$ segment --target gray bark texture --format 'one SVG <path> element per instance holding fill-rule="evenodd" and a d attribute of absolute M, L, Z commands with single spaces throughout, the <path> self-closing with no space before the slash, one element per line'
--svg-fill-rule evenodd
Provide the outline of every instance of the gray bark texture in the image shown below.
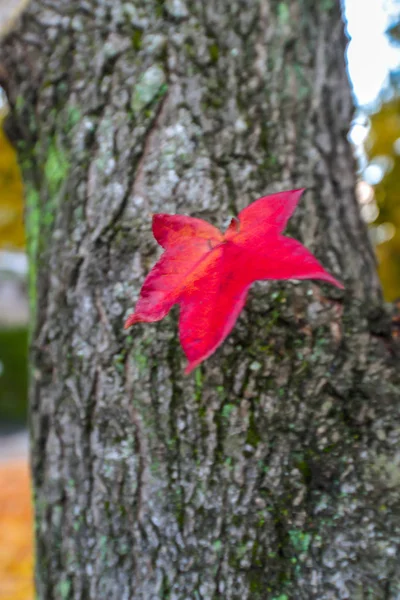
<path fill-rule="evenodd" d="M 400 445 L 399 362 L 390 329 L 390 315 L 382 300 L 374 256 L 355 198 L 355 164 L 347 137 L 353 109 L 344 60 L 346 41 L 338 0 L 274 0 L 33 0 L 15 30 L 3 41 L 2 58 L 12 110 L 9 130 L 18 147 L 25 178 L 32 290 L 36 290 L 31 339 L 30 411 L 37 545 L 37 587 L 39 600 L 400 600 Z M 183 375 L 185 359 L 178 342 L 176 310 L 163 321 L 123 331 L 124 318 L 131 312 L 144 278 L 160 252 L 151 234 L 151 215 L 157 212 L 186 213 L 225 227 L 230 217 L 261 195 L 298 187 L 308 188 L 287 230 L 316 254 L 326 268 L 345 283 L 345 291 L 309 281 L 256 283 L 233 332 L 217 352 L 188 377 Z"/>

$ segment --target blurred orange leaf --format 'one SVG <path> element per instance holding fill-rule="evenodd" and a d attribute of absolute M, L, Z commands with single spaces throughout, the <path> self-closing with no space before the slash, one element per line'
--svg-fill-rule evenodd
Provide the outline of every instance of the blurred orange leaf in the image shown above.
<path fill-rule="evenodd" d="M 33 514 L 31 500 L 29 468 L 26 460 L 21 459 L 0 463 L 0 600 L 33 600 L 34 596 L 33 577 Z"/>

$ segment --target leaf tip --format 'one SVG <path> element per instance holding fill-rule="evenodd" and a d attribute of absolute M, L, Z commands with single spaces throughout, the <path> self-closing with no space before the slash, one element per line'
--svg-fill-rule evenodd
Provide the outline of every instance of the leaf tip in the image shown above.
<path fill-rule="evenodd" d="M 296 204 L 300 198 L 304 193 L 306 190 L 305 186 L 300 188 L 297 188 L 290 191 L 291 194 L 295 195 L 296 199 Z"/>
<path fill-rule="evenodd" d="M 188 363 L 188 365 L 186 366 L 184 371 L 185 375 L 189 375 L 196 367 L 197 366 L 197 362 L 191 362 L 193 363 Z"/>
<path fill-rule="evenodd" d="M 344 290 L 345 288 L 344 284 L 328 273 L 326 273 L 325 281 L 329 282 L 330 283 L 340 289 Z"/>
<path fill-rule="evenodd" d="M 124 328 L 125 330 L 129 328 L 133 325 L 139 321 L 139 320 L 134 312 L 133 314 L 131 314 L 125 322 L 124 324 Z"/>

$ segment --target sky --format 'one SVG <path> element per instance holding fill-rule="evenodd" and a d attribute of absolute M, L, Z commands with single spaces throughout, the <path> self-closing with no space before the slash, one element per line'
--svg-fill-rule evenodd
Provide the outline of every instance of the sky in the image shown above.
<path fill-rule="evenodd" d="M 389 71 L 400 67 L 400 47 L 392 46 L 385 32 L 392 19 L 400 13 L 400 0 L 344 0 L 348 34 L 351 39 L 347 53 L 349 73 L 356 101 L 361 106 L 372 104 L 376 99 L 380 91 L 387 81 Z"/>

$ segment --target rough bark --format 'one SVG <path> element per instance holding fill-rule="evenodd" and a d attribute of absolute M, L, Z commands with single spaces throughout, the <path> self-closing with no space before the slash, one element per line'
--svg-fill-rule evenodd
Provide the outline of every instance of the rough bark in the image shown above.
<path fill-rule="evenodd" d="M 3 52 L 12 109 L 12 132 L 18 143 L 26 181 L 32 274 L 37 299 L 32 337 L 31 406 L 32 459 L 37 527 L 37 587 L 40 600 L 267 599 L 271 600 L 398 599 L 400 594 L 399 543 L 400 453 L 398 366 L 376 272 L 374 255 L 354 197 L 355 165 L 346 136 L 353 112 L 344 60 L 345 40 L 338 2 L 254 0 L 136 0 L 125 2 L 114 0 L 33 0 L 18 30 L 5 41 Z M 346 286 L 345 292 L 311 282 L 255 284 L 244 312 L 226 343 L 190 377 L 183 377 L 184 359 L 177 340 L 176 311 L 161 323 L 138 326 L 126 335 L 121 327 L 158 252 L 150 231 L 151 214 L 158 211 L 197 215 L 221 226 L 253 199 L 270 192 L 304 186 L 308 189 L 289 227 Z"/>

